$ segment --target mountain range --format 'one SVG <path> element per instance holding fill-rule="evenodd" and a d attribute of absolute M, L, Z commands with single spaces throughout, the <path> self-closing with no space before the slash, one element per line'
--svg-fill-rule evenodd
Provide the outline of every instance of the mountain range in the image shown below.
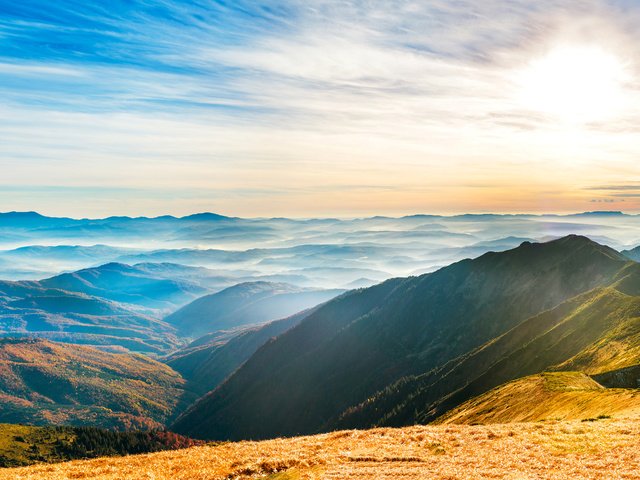
<path fill-rule="evenodd" d="M 501 253 L 488 253 L 474 260 L 465 260 L 423 276 L 391 280 L 367 289 L 353 291 L 323 305 L 296 326 L 265 345 L 220 386 L 197 402 L 172 425 L 176 431 L 200 438 L 224 439 L 265 438 L 303 434 L 344 427 L 397 426 L 433 420 L 445 411 L 504 382 L 551 368 L 581 369 L 594 374 L 638 364 L 638 293 L 640 266 L 614 250 L 576 235 L 541 244 L 526 242 L 515 249 Z"/>
<path fill-rule="evenodd" d="M 465 251 L 481 255 L 415 276 L 395 277 L 380 281 L 359 279 L 365 286 L 349 290 L 258 280 L 219 288 L 219 273 L 205 266 L 160 262 L 125 263 L 111 262 L 37 280 L 0 281 L 0 368 L 2 373 L 0 422 L 99 426 L 114 429 L 166 428 L 188 437 L 207 440 L 265 439 L 355 428 L 398 427 L 428 423 L 481 423 L 632 416 L 638 412 L 637 386 L 640 379 L 640 268 L 630 249 L 621 252 L 578 234 L 536 242 L 517 236 L 478 243 Z M 345 249 L 317 245 L 281 249 L 283 266 L 293 272 L 290 255 L 378 255 L 381 247 L 350 246 Z M 504 218 L 484 217 L 437 218 L 438 223 L 502 222 Z M 362 220 L 388 229 L 391 219 Z M 315 268 L 315 272 L 342 268 L 342 262 Z M 269 253 L 255 250 L 260 263 Z M 228 221 L 206 217 L 196 222 Z M 412 218 L 419 228 L 426 218 Z M 537 409 L 526 407 L 535 398 Z"/>

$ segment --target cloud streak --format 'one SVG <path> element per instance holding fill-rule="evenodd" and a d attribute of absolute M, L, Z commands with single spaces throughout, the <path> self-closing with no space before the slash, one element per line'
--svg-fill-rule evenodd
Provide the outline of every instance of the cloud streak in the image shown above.
<path fill-rule="evenodd" d="M 373 194 L 366 188 L 353 188 L 345 198 L 345 210 L 380 209 L 389 214 L 422 211 L 456 212 L 476 210 L 578 209 L 592 200 L 581 185 L 627 178 L 640 148 L 634 138 L 640 122 L 637 118 L 638 94 L 628 94 L 628 113 L 607 125 L 584 125 L 577 132 L 558 127 L 554 120 L 518 104 L 514 71 L 561 42 L 602 42 L 626 59 L 633 58 L 634 21 L 639 13 L 632 3 L 589 0 L 512 1 L 402 1 L 391 4 L 360 1 L 279 2 L 145 1 L 88 2 L 65 0 L 56 3 L 30 0 L 0 5 L 0 92 L 4 100 L 0 120 L 2 185 L 100 186 L 104 200 L 117 188 L 190 190 L 203 189 L 227 192 L 229 200 L 210 195 L 211 206 L 232 214 L 253 215 L 328 212 L 339 207 L 317 185 L 342 192 L 350 185 L 390 185 L 390 190 Z M 259 202 L 241 201 L 229 193 L 236 189 L 263 192 Z M 464 190 L 464 184 L 496 184 L 484 194 Z M 272 201 L 274 191 L 300 203 L 295 212 L 284 202 Z M 160 210 L 174 207 L 157 199 Z M 637 67 L 630 59 L 627 68 L 633 72 Z M 544 173 L 555 168 L 553 179 Z M 135 210 L 112 213 L 148 213 Z"/>

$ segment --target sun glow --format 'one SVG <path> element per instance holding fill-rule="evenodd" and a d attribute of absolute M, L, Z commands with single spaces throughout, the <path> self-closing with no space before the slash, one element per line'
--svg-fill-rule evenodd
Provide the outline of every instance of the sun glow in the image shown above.
<path fill-rule="evenodd" d="M 623 85 L 626 79 L 624 64 L 614 55 L 601 48 L 593 47 L 564 47 L 552 51 L 545 56 L 532 61 L 526 68 L 518 73 L 517 81 L 520 88 L 520 101 L 527 109 L 551 116 L 561 121 L 575 124 L 607 120 L 619 114 L 624 105 L 624 92 Z"/>

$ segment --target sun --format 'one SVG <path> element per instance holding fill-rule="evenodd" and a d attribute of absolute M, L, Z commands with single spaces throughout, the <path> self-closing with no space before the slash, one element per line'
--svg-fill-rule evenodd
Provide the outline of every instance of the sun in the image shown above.
<path fill-rule="evenodd" d="M 624 65 L 615 55 L 601 48 L 593 46 L 558 47 L 544 56 L 531 61 L 526 68 L 518 72 L 517 79 L 520 103 L 526 108 L 555 118 L 556 120 L 572 124 L 604 121 L 616 116 L 624 106 L 624 91 L 623 87 L 626 77 Z"/>

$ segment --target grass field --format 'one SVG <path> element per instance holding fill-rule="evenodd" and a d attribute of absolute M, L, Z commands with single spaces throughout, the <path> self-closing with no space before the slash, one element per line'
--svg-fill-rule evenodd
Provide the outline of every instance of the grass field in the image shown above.
<path fill-rule="evenodd" d="M 631 419 L 606 419 L 591 421 L 520 423 L 475 426 L 467 425 L 418 426 L 399 429 L 377 429 L 366 431 L 344 431 L 312 436 L 256 442 L 240 442 L 135 456 L 97 459 L 0 470 L 0 479 L 22 480 L 31 479 L 177 479 L 191 480 L 234 479 L 296 480 L 309 479 L 430 479 L 443 480 L 492 478 L 503 479 L 640 479 L 640 417 Z"/>

